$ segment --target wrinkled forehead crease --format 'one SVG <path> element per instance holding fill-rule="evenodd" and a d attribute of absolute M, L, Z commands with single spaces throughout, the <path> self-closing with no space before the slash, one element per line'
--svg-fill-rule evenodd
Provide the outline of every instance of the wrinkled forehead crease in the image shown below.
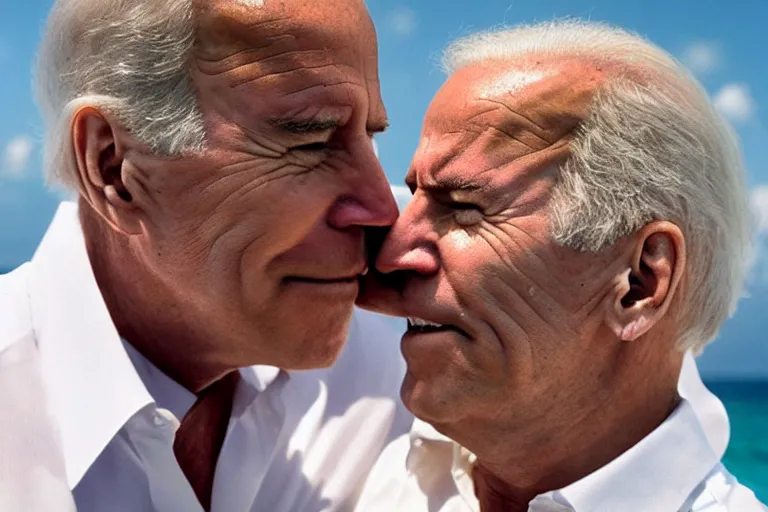
<path fill-rule="evenodd" d="M 447 132 L 471 129 L 476 131 L 489 127 L 501 128 L 505 126 L 518 125 L 518 130 L 529 130 L 539 138 L 551 144 L 562 136 L 562 124 L 569 132 L 577 122 L 586 118 L 594 95 L 607 80 L 602 70 L 587 66 L 539 66 L 533 69 L 522 68 L 516 63 L 500 62 L 466 67 L 451 76 L 436 97 L 427 114 L 425 128 Z"/>
<path fill-rule="evenodd" d="M 231 89 L 247 94 L 256 87 L 281 97 L 280 105 L 275 105 L 274 109 L 305 109 L 307 103 L 351 106 L 362 98 L 369 97 L 374 118 L 386 117 L 379 104 L 377 58 L 374 32 L 365 6 L 357 0 L 339 0 L 322 9 L 311 2 L 299 0 L 266 0 L 261 8 L 249 7 L 230 0 L 199 0 L 200 4 L 194 59 L 195 70 L 203 77 L 200 83 L 224 83 Z"/>
<path fill-rule="evenodd" d="M 499 187 L 523 186 L 542 172 L 549 173 L 557 169 L 566 159 L 569 153 L 570 138 L 566 138 L 556 143 L 538 150 L 527 148 L 513 141 L 498 140 L 494 141 L 484 137 L 479 137 L 474 144 L 458 148 L 445 145 L 442 150 L 438 145 L 431 159 L 428 155 L 415 159 L 406 180 L 408 184 L 427 189 L 434 188 L 445 190 L 473 192 L 482 194 L 495 192 Z"/>
<path fill-rule="evenodd" d="M 570 62 L 544 63 L 539 61 L 485 62 L 459 70 L 449 79 L 431 107 L 426 120 L 422 141 L 412 169 L 438 179 L 441 175 L 454 176 L 459 169 L 464 176 L 474 176 L 478 181 L 502 178 L 494 175 L 512 168 L 524 168 L 527 161 L 537 168 L 562 159 L 577 128 L 588 115 L 591 103 L 600 87 L 605 83 L 605 72 L 599 66 Z"/>
<path fill-rule="evenodd" d="M 507 108 L 513 117 L 529 117 L 534 119 L 543 115 L 548 117 L 553 126 L 541 126 L 545 129 L 553 129 L 561 117 L 570 123 L 574 116 L 584 119 L 588 114 L 590 105 L 599 89 L 605 85 L 612 74 L 603 68 L 587 62 L 569 62 L 552 65 L 541 65 L 531 69 L 517 69 L 512 65 L 508 65 L 511 69 L 504 70 L 502 66 L 497 67 L 498 71 L 477 82 L 472 89 L 473 99 L 481 104 L 485 102 L 492 102 Z"/>
<path fill-rule="evenodd" d="M 364 5 L 356 0 L 341 0 L 334 3 L 332 8 L 316 6 L 314 2 L 306 2 L 298 0 L 215 0 L 195 0 L 197 8 L 197 32 L 198 46 L 235 46 L 246 45 L 255 47 L 268 46 L 280 41 L 291 41 L 299 46 L 303 42 L 316 42 L 321 39 L 325 47 L 344 47 L 352 41 L 361 39 L 367 28 L 373 29 L 371 20 Z"/>
<path fill-rule="evenodd" d="M 469 132 L 444 135 L 422 140 L 422 144 L 414 157 L 412 164 L 406 176 L 406 184 L 426 189 L 433 188 L 472 192 L 482 192 L 490 189 L 496 182 L 508 180 L 501 175 L 515 159 L 510 153 L 510 149 L 519 152 L 519 148 L 505 148 L 494 142 L 491 137 L 481 136 Z"/>

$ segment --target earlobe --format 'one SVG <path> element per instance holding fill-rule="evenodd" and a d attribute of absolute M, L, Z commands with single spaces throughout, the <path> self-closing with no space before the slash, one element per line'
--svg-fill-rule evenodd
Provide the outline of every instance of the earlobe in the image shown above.
<path fill-rule="evenodd" d="M 616 278 L 614 290 L 612 294 L 613 300 L 609 303 L 606 322 L 609 327 L 620 341 L 634 341 L 650 328 L 646 308 L 648 304 L 647 298 L 643 298 L 643 290 L 633 272 L 633 268 L 628 268 Z"/>
<path fill-rule="evenodd" d="M 685 266 L 685 246 L 683 234 L 676 225 L 668 222 L 656 222 L 648 225 L 636 235 L 637 243 L 630 262 L 630 267 L 617 277 L 613 304 L 608 314 L 608 324 L 618 338 L 623 341 L 634 341 L 647 333 L 667 312 L 679 286 Z"/>
<path fill-rule="evenodd" d="M 131 193 L 126 186 L 124 178 L 124 150 L 117 134 L 118 129 L 116 123 L 93 107 L 86 107 L 77 111 L 73 117 L 72 126 L 72 138 L 76 168 L 82 195 L 88 202 L 115 230 L 128 234 L 134 234 L 139 232 L 136 207 Z"/>

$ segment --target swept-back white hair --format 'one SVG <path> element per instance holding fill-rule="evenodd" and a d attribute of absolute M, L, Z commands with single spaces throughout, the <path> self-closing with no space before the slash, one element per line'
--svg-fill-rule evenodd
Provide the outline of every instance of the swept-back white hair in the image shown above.
<path fill-rule="evenodd" d="M 195 41 L 195 25 L 193 0 L 56 0 L 50 14 L 38 56 L 35 81 L 38 103 L 43 114 L 46 130 L 44 157 L 45 171 L 49 182 L 61 184 L 73 190 L 78 188 L 72 152 L 71 123 L 73 114 L 82 106 L 96 106 L 112 114 L 138 139 L 160 153 L 172 155 L 201 148 L 204 140 L 204 127 L 195 92 L 188 75 L 188 67 Z"/>
<path fill-rule="evenodd" d="M 507 60 L 527 56 L 582 58 L 587 62 L 606 62 L 618 68 L 593 99 L 587 119 L 580 125 L 570 146 L 571 155 L 563 166 L 550 203 L 553 235 L 564 246 L 595 252 L 636 231 L 653 220 L 669 220 L 680 226 L 686 238 L 690 278 L 682 306 L 680 350 L 700 351 L 714 337 L 741 297 L 745 276 L 752 257 L 752 240 L 743 162 L 737 141 L 730 127 L 715 110 L 707 94 L 686 69 L 670 55 L 639 36 L 605 24 L 573 20 L 562 20 L 472 34 L 451 44 L 444 53 L 443 66 L 449 75 L 468 65 L 489 60 Z"/>

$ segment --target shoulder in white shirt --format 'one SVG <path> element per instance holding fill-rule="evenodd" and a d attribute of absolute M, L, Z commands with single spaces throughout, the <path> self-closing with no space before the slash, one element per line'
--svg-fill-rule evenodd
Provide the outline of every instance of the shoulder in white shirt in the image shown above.
<path fill-rule="evenodd" d="M 0 279 L 0 429 L 0 511 L 70 511 L 105 511 L 195 511 L 201 509 L 173 456 L 172 445 L 178 422 L 195 398 L 121 340 L 107 312 L 90 268 L 75 203 L 64 203 L 60 209 L 32 261 Z M 276 511 L 327 511 L 352 509 L 368 472 L 386 443 L 409 429 L 412 419 L 399 403 L 399 387 L 405 369 L 399 352 L 399 336 L 379 316 L 356 310 L 348 342 L 335 365 L 328 369 L 287 373 L 272 367 L 243 368 L 224 447 L 219 458 L 214 484 L 212 510 L 218 512 Z"/>
<path fill-rule="evenodd" d="M 599 470 L 564 488 L 538 496 L 529 504 L 529 512 L 611 512 L 622 511 L 663 512 L 764 512 L 768 509 L 757 500 L 752 491 L 740 485 L 720 462 L 728 443 L 729 429 L 727 414 L 722 404 L 702 383 L 693 358 L 687 355 L 681 376 L 679 390 L 684 400 L 666 421 L 631 449 Z M 469 472 L 475 456 L 424 422 L 416 420 L 411 431 L 387 447 L 371 473 L 357 508 L 357 512 L 387 512 L 395 510 L 413 512 L 479 512 L 479 507 Z"/>

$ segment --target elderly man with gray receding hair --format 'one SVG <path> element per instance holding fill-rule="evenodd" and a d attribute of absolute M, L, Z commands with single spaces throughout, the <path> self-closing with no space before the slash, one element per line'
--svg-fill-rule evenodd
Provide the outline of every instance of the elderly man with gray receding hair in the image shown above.
<path fill-rule="evenodd" d="M 353 310 L 361 276 L 367 272 L 366 229 L 392 225 L 398 210 L 372 144 L 372 135 L 385 129 L 387 118 L 379 90 L 376 34 L 363 0 L 335 0 L 322 8 L 303 0 L 55 0 L 38 60 L 38 97 L 48 131 L 44 158 L 50 181 L 62 184 L 78 197 L 62 205 L 32 261 L 0 279 L 0 509 L 4 512 L 58 512 L 76 507 L 80 512 L 311 511 L 350 510 L 385 442 L 408 430 L 411 419 L 396 397 L 404 369 L 394 334 L 377 315 Z"/>
<path fill-rule="evenodd" d="M 708 439 L 705 417 L 677 385 L 688 351 L 700 351 L 711 341 L 740 298 L 750 247 L 744 171 L 735 139 L 697 82 L 670 56 L 638 36 L 598 23 L 565 21 L 506 29 L 469 36 L 451 45 L 444 56 L 448 78 L 427 111 L 421 141 L 405 180 L 414 195 L 384 242 L 375 264 L 381 275 L 371 275 L 358 302 L 374 310 L 410 318 L 401 346 L 408 368 L 400 395 L 418 419 L 410 433 L 388 447 L 372 472 L 358 508 L 359 512 L 473 512 L 762 511 L 766 508 L 720 464 L 724 449 Z"/>

